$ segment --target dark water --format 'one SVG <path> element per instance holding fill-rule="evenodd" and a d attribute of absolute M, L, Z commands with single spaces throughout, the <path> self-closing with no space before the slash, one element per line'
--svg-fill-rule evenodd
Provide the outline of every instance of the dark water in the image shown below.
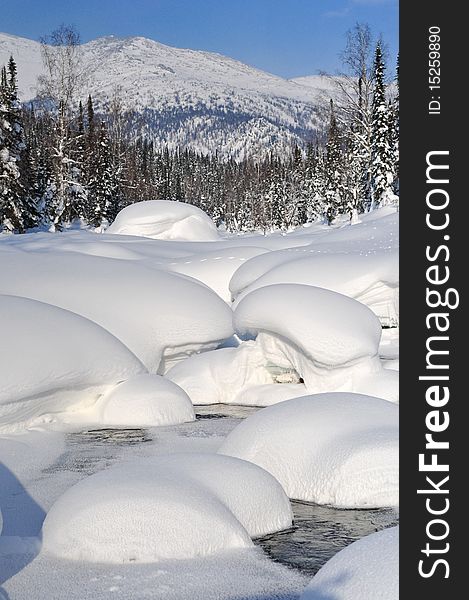
<path fill-rule="evenodd" d="M 306 502 L 292 501 L 294 524 L 290 529 L 255 540 L 256 544 L 261 547 L 272 560 L 297 570 L 309 576 L 314 575 L 323 564 L 343 548 L 353 542 L 380 529 L 398 524 L 398 516 L 395 511 L 388 509 L 360 510 L 342 510 Z M 89 430 L 67 434 L 67 450 L 48 470 L 49 472 L 68 471 L 89 475 L 114 463 L 122 452 L 126 453 L 126 447 L 135 447 L 150 442 L 157 443 L 159 427 L 150 429 L 111 429 Z M 197 421 L 173 428 L 181 436 L 186 436 L 190 432 L 197 437 L 217 435 L 226 430 L 225 434 L 243 419 L 261 409 L 254 407 L 215 404 L 195 407 Z M 203 424 L 210 425 L 208 430 Z M 216 427 L 219 420 L 221 427 Z"/>
<path fill-rule="evenodd" d="M 125 452 L 126 448 L 147 442 L 151 442 L 153 438 L 146 429 L 109 429 L 86 430 L 79 432 L 70 433 L 66 435 L 66 451 L 60 455 L 52 465 L 43 470 L 43 474 L 51 474 L 61 472 L 69 472 L 79 474 L 83 476 L 91 475 L 98 471 L 108 467 L 115 463 L 118 458 L 119 452 Z"/>
<path fill-rule="evenodd" d="M 118 446 L 129 446 L 146 442 L 152 441 L 152 438 L 146 429 L 118 429 L 106 428 L 108 429 L 86 430 L 81 432 L 68 435 L 68 439 L 69 445 L 80 445 L 84 443 L 89 443 L 98 446 L 105 446 L 110 444 Z"/>
<path fill-rule="evenodd" d="M 296 569 L 310 576 L 314 575 L 323 564 L 343 548 L 353 542 L 380 529 L 398 524 L 398 516 L 395 511 L 388 509 L 362 510 L 344 510 L 305 502 L 291 501 L 294 515 L 294 524 L 291 529 L 257 539 L 255 543 L 262 547 L 267 554 L 275 561 Z"/>
<path fill-rule="evenodd" d="M 243 419 L 260 410 L 259 407 L 236 405 L 213 404 L 209 405 L 199 405 L 194 407 L 197 420 L 210 419 L 223 419 L 227 418 L 238 419 Z"/>

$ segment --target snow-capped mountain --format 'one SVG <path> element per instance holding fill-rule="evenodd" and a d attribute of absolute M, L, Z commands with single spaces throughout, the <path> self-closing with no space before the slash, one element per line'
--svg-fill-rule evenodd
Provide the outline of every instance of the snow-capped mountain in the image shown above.
<path fill-rule="evenodd" d="M 323 111 L 330 96 L 330 82 L 321 76 L 286 80 L 216 53 L 170 47 L 142 37 L 117 38 L 111 36 L 91 41 L 81 46 L 83 67 L 88 77 L 82 100 L 91 92 L 99 108 L 118 94 L 124 108 L 135 112 L 134 122 L 139 131 L 149 136 L 158 143 L 193 147 L 204 152 L 215 152 L 240 158 L 247 154 L 257 155 L 267 149 L 290 146 L 293 141 L 309 139 L 323 123 Z M 40 43 L 7 34 L 0 34 L 0 64 L 5 63 L 12 54 L 18 64 L 20 93 L 24 101 L 35 98 L 37 77 L 42 71 Z"/>

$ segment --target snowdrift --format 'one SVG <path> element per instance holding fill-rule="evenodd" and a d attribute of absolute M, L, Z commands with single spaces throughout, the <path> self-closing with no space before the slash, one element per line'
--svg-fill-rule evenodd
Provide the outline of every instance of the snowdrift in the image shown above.
<path fill-rule="evenodd" d="M 374 507 L 389 507 L 398 505 L 398 407 L 381 399 L 357 394 L 331 393 L 303 397 L 282 402 L 254 414 L 238 425 L 227 437 L 219 449 L 220 453 L 248 460 L 264 468 L 279 481 L 290 498 L 345 508 Z"/>
<path fill-rule="evenodd" d="M 393 527 L 370 535 L 348 546 L 333 557 L 320 569 L 302 595 L 300 600 L 323 600 L 330 598 L 336 600 L 398 600 L 399 596 L 399 527 Z"/>
<path fill-rule="evenodd" d="M 53 304 L 87 318 L 102 326 L 122 342 L 142 361 L 149 371 L 162 374 L 169 365 L 197 351 L 215 348 L 223 340 L 232 336 L 232 313 L 229 307 L 210 289 L 186 277 L 147 267 L 134 261 L 112 259 L 69 252 L 29 252 L 7 250 L 7 255 L 0 257 L 0 293 L 22 296 Z"/>
<path fill-rule="evenodd" d="M 215 225 L 208 215 L 198 208 L 190 204 L 173 201 L 154 200 L 135 203 L 121 210 L 114 221 L 107 230 L 107 233 L 141 236 L 162 240 L 195 241 L 207 241 L 218 240 L 219 236 Z"/>
<path fill-rule="evenodd" d="M 159 457 L 102 471 L 83 480 L 65 492 L 50 509 L 43 526 L 43 550 L 58 557 L 91 562 L 119 563 L 126 562 L 157 562 L 172 559 L 184 559 L 207 556 L 223 550 L 252 547 L 251 537 L 262 535 L 290 527 L 292 519 L 290 504 L 279 483 L 263 469 L 244 461 L 220 455 L 179 454 Z"/>
<path fill-rule="evenodd" d="M 360 253 L 350 254 L 309 254 L 290 252 L 276 252 L 271 259 L 281 259 L 281 262 L 243 287 L 243 283 L 252 279 L 261 262 L 266 263 L 268 258 L 259 258 L 254 265 L 250 266 L 251 260 L 246 262 L 235 274 L 230 283 L 230 289 L 238 302 L 247 294 L 255 289 L 274 284 L 295 283 L 309 285 L 334 291 L 355 299 L 368 306 L 380 320 L 383 326 L 396 326 L 399 321 L 398 290 L 399 280 L 397 251 L 365 254 Z"/>
<path fill-rule="evenodd" d="M 259 288 L 242 299 L 234 313 L 234 325 L 238 334 L 245 337 L 256 337 L 256 345 L 264 355 L 266 364 L 286 369 L 294 369 L 303 379 L 309 393 L 345 391 L 368 393 L 379 390 L 379 396 L 395 402 L 398 397 L 397 373 L 383 369 L 378 357 L 381 327 L 378 319 L 369 308 L 357 301 L 332 291 L 311 286 L 294 284 L 279 284 Z"/>
<path fill-rule="evenodd" d="M 126 346 L 110 333 L 92 321 L 66 310 L 34 300 L 12 296 L 0 295 L 0 328 L 2 335 L 0 346 L 0 430 L 11 430 L 28 424 L 51 421 L 55 415 L 77 407 L 82 409 L 93 405 L 102 394 L 118 382 L 146 372 L 144 366 Z"/>

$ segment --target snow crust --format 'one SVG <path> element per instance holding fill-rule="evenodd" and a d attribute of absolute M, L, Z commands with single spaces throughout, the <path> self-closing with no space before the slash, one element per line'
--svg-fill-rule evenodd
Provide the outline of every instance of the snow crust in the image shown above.
<path fill-rule="evenodd" d="M 367 536 L 353 543 L 342 550 L 326 563 L 317 573 L 302 595 L 300 600 L 322 600 L 329 598 L 336 600 L 398 600 L 399 596 L 399 527 L 392 527 Z"/>
<path fill-rule="evenodd" d="M 52 305 L 21 297 L 0 295 L 0 326 L 3 341 L 0 345 L 0 430 L 11 431 L 29 425 L 51 421 L 57 413 L 93 405 L 102 394 L 117 383 L 130 377 L 146 372 L 144 366 L 126 346 L 110 333 L 95 323 L 83 317 Z"/>
<path fill-rule="evenodd" d="M 206 556 L 225 550 L 253 547 L 250 538 L 283 529 L 291 525 L 292 517 L 290 505 L 279 483 L 263 469 L 244 461 L 219 455 L 177 454 L 147 460 L 102 471 L 83 480 L 69 489 L 56 502 L 48 513 L 43 526 L 43 548 L 45 552 L 60 557 L 80 561 L 113 563 L 132 562 L 156 562 L 174 559 L 185 559 Z"/>
<path fill-rule="evenodd" d="M 166 240 L 193 241 L 210 241 L 219 239 L 217 228 L 211 219 L 200 209 L 190 204 L 174 201 L 154 200 L 135 203 L 126 207 L 120 211 L 115 220 L 107 230 L 107 233 L 143 236 L 155 239 Z"/>
<path fill-rule="evenodd" d="M 230 433 L 220 447 L 219 452 L 253 462 L 267 470 L 279 481 L 290 498 L 347 508 L 398 506 L 398 406 L 380 399 L 357 394 L 343 393 L 330 393 L 307 396 L 282 402 L 251 415 Z"/>

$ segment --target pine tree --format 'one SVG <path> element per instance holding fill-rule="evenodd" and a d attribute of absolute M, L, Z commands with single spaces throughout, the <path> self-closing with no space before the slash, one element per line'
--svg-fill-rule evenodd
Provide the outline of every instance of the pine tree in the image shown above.
<path fill-rule="evenodd" d="M 384 76 L 385 66 L 383 58 L 381 43 L 379 41 L 376 47 L 374 67 L 374 81 L 375 79 L 372 113 L 372 131 L 371 144 L 372 208 L 387 204 L 393 195 L 392 186 L 394 179 L 394 165 L 391 136 L 392 128 L 391 121 L 392 113 L 386 101 Z"/>

